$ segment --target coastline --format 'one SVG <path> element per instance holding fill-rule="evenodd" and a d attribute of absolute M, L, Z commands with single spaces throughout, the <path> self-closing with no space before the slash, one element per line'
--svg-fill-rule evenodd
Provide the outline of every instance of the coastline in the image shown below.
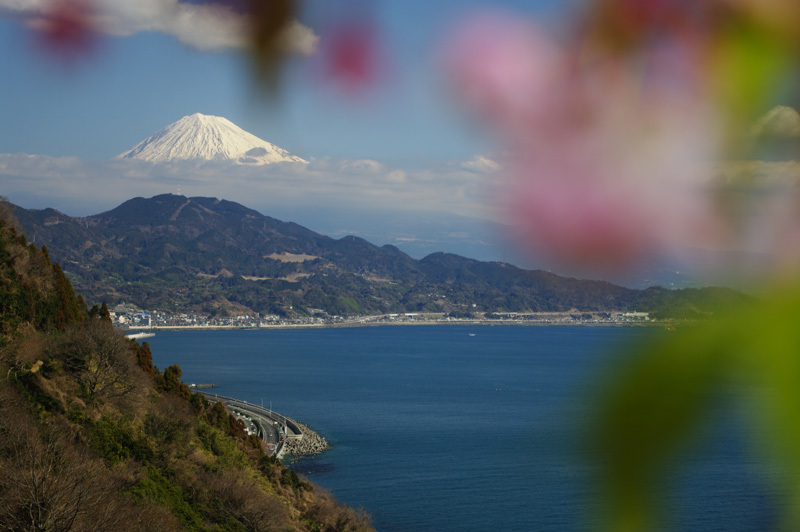
<path fill-rule="evenodd" d="M 244 422 L 249 431 L 259 434 L 268 452 L 280 459 L 289 454 L 293 458 L 310 455 L 315 455 L 332 448 L 326 439 L 304 424 L 272 410 L 246 401 L 204 390 L 190 387 L 195 392 L 202 394 L 207 400 L 223 404 L 229 412 Z"/>
<path fill-rule="evenodd" d="M 284 454 L 291 456 L 292 460 L 305 456 L 316 455 L 332 448 L 329 442 L 322 436 L 306 425 L 291 418 L 287 418 L 299 428 L 303 435 L 302 439 L 292 439 L 287 441 L 284 447 Z"/>
<path fill-rule="evenodd" d="M 673 322 L 666 320 L 658 320 L 631 322 L 588 322 L 584 321 L 562 322 L 527 320 L 468 320 L 456 321 L 434 320 L 421 320 L 419 321 L 389 321 L 317 323 L 255 325 L 174 325 L 130 326 L 124 329 L 128 331 L 147 331 L 236 330 L 261 330 L 349 328 L 391 326 L 471 326 L 480 327 L 503 326 L 561 327 L 565 326 L 592 327 L 669 327 Z"/>

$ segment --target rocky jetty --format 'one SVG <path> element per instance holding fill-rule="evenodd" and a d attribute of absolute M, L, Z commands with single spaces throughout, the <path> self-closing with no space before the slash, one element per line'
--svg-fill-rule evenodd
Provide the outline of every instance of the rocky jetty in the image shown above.
<path fill-rule="evenodd" d="M 317 454 L 331 448 L 326 439 L 315 432 L 307 426 L 294 420 L 291 421 L 298 426 L 302 432 L 303 436 L 301 439 L 291 439 L 286 442 L 284 452 L 295 457 L 299 456 Z"/>

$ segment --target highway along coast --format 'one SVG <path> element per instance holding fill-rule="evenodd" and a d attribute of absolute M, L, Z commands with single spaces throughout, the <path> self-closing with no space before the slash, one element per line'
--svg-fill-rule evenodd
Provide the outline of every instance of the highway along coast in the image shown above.
<path fill-rule="evenodd" d="M 286 454 L 295 457 L 319 453 L 331 448 L 328 442 L 321 436 L 305 425 L 273 411 L 251 403 L 201 390 L 197 390 L 205 396 L 209 401 L 222 403 L 235 417 L 243 422 L 248 433 L 258 435 L 262 442 L 268 455 L 282 459 Z"/>

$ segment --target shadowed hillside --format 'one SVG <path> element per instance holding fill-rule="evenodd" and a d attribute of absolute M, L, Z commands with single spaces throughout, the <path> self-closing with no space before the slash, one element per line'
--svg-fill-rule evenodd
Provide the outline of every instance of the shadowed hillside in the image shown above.
<path fill-rule="evenodd" d="M 170 311 L 191 311 L 212 314 L 266 313 L 284 316 L 303 316 L 318 308 L 332 315 L 380 314 L 390 312 L 435 312 L 456 313 L 564 311 L 637 310 L 672 317 L 694 317 L 706 315 L 720 304 L 739 302 L 743 296 L 729 289 L 678 291 L 654 288 L 643 291 L 624 288 L 607 282 L 572 279 L 537 270 L 524 270 L 505 263 L 478 261 L 450 254 L 435 253 L 417 261 L 393 246 L 376 246 L 352 235 L 336 240 L 294 224 L 276 220 L 233 202 L 211 198 L 162 195 L 147 199 L 135 198 L 110 211 L 85 218 L 72 218 L 49 208 L 41 211 L 17 208 L 15 212 L 26 231 L 38 245 L 46 244 L 78 289 L 92 302 L 132 302 L 143 308 Z"/>

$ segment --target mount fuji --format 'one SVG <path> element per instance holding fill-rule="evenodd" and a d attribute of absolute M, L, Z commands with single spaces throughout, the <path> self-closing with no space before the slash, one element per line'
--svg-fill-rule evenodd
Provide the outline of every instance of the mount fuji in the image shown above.
<path fill-rule="evenodd" d="M 145 139 L 129 150 L 114 157 L 144 160 L 153 163 L 164 163 L 179 160 L 193 160 L 228 161 L 236 164 L 249 165 L 263 165 L 282 162 L 308 162 L 275 145 L 261 139 L 237 126 L 225 118 L 197 113 L 180 119 Z"/>

